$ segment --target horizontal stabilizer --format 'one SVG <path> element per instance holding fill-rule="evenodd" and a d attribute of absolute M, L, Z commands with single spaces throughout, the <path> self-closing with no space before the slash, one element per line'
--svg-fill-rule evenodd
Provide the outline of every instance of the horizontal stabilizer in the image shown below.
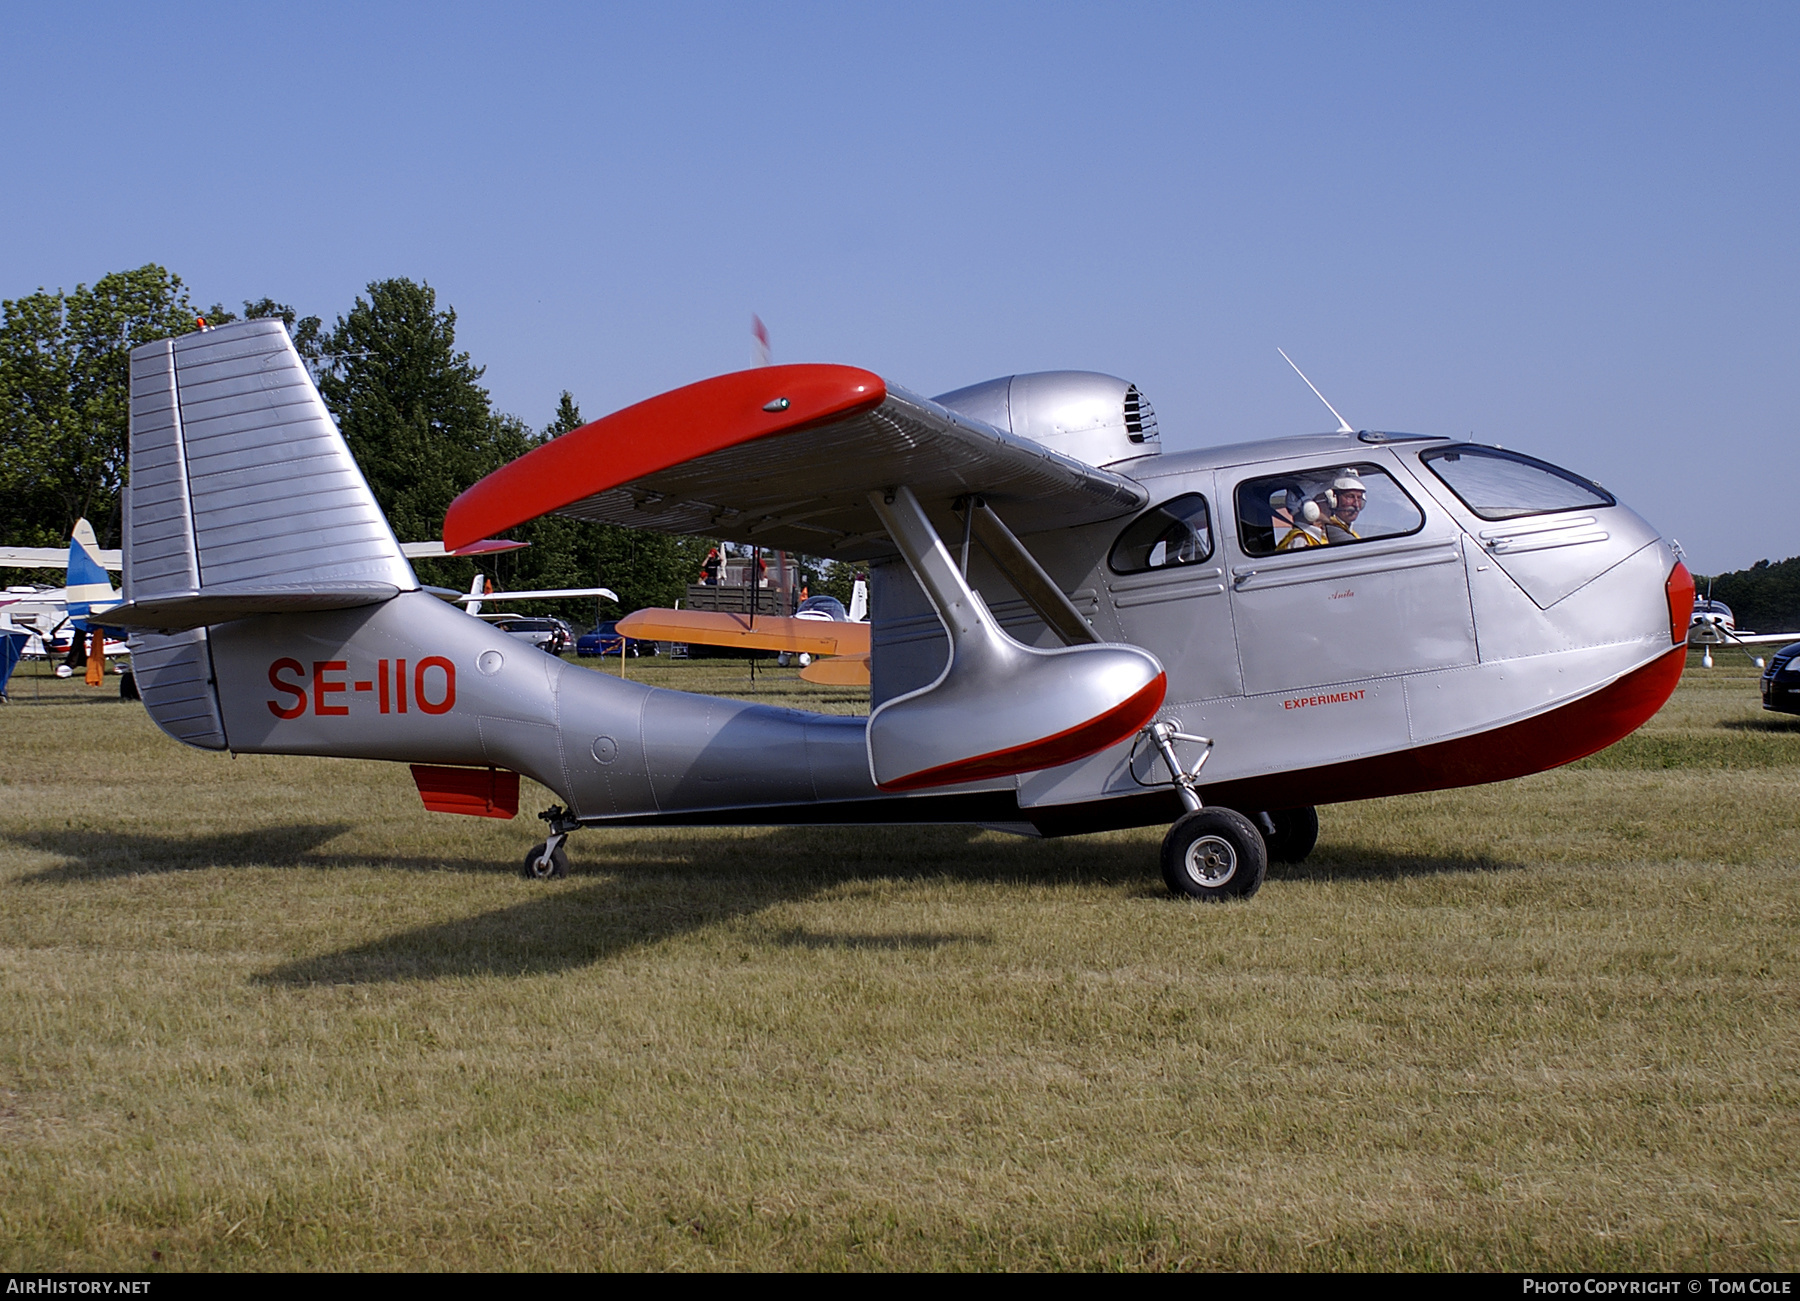
<path fill-rule="evenodd" d="M 820 655 L 868 655 L 870 648 L 870 626 L 865 623 L 777 616 L 749 616 L 724 612 L 689 610 L 645 609 L 631 614 L 617 624 L 618 633 L 631 638 Z"/>
<path fill-rule="evenodd" d="M 488 538 L 472 542 L 450 551 L 442 541 L 406 542 L 401 544 L 402 553 L 408 560 L 429 558 L 462 557 L 504 552 L 524 548 L 531 545 L 527 542 Z"/>
<path fill-rule="evenodd" d="M 391 583 L 341 583 L 329 588 L 259 586 L 246 588 L 222 586 L 128 603 L 103 612 L 106 625 L 164 631 L 178 631 L 259 615 L 347 609 L 384 602 L 398 595 L 400 589 Z"/>
<path fill-rule="evenodd" d="M 467 593 L 448 593 L 444 598 L 453 602 L 476 605 L 489 601 L 514 600 L 542 600 L 589 597 L 604 597 L 615 602 L 619 599 L 611 589 L 602 587 L 594 588 L 475 592 Z"/>
<path fill-rule="evenodd" d="M 871 682 L 871 659 L 867 654 L 820 659 L 802 669 L 800 677 L 807 682 L 819 685 L 855 686 L 869 686 Z"/>

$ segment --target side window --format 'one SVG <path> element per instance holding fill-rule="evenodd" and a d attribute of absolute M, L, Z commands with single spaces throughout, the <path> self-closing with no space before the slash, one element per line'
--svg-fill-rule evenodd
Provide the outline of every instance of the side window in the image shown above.
<path fill-rule="evenodd" d="M 1471 444 L 1459 444 L 1422 453 L 1421 460 L 1475 515 L 1486 520 L 1501 520 L 1567 510 L 1600 508 L 1615 505 L 1617 500 L 1594 483 L 1548 463 L 1513 452 Z"/>
<path fill-rule="evenodd" d="M 1415 532 L 1425 523 L 1421 510 L 1385 471 L 1370 462 L 1313 469 L 1246 481 L 1236 488 L 1236 505 L 1240 540 L 1247 555 L 1261 556 L 1320 547 L 1342 546 Z"/>
<path fill-rule="evenodd" d="M 1121 533 L 1110 554 L 1109 563 L 1115 573 L 1130 574 L 1202 563 L 1212 557 L 1214 546 L 1210 514 L 1205 498 L 1198 494 L 1187 494 L 1168 501 L 1139 516 Z"/>

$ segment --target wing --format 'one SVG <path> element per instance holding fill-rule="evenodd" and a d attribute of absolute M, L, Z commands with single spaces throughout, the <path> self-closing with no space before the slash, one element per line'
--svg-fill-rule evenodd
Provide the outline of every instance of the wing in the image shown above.
<path fill-rule="evenodd" d="M 451 593 L 443 598 L 453 603 L 478 604 L 485 602 L 507 600 L 543 600 L 588 597 L 604 597 L 617 603 L 617 594 L 609 588 L 594 587 L 578 589 L 552 589 L 509 591 L 496 591 L 463 594 Z"/>
<path fill-rule="evenodd" d="M 869 624 L 779 616 L 750 616 L 724 612 L 644 608 L 619 621 L 616 629 L 623 635 L 644 640 L 669 641 L 819 655 L 868 655 L 871 645 Z"/>
<path fill-rule="evenodd" d="M 0 568 L 39 569 L 65 569 L 69 561 L 69 548 L 0 547 Z M 122 567 L 120 550 L 103 550 L 95 552 L 101 567 L 113 571 L 119 571 Z"/>
<path fill-rule="evenodd" d="M 851 561 L 895 553 L 868 498 L 870 493 L 906 484 L 929 513 L 944 519 L 957 497 L 980 493 L 1019 534 L 1114 518 L 1141 508 L 1148 496 L 1137 483 L 967 417 L 889 384 L 870 371 L 835 365 L 788 365 L 723 375 L 654 397 L 556 438 L 481 480 L 456 499 L 445 518 L 444 544 L 453 550 L 549 513 L 662 532 L 717 537 Z"/>

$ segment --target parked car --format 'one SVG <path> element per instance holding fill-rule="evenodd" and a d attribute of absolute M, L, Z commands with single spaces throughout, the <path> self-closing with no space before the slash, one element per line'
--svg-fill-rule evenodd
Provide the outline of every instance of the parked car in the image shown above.
<path fill-rule="evenodd" d="M 575 649 L 578 657 L 618 656 L 621 652 L 621 642 L 625 643 L 624 652 L 628 657 L 656 655 L 658 651 L 657 642 L 625 637 L 617 632 L 617 621 L 603 621 L 576 640 Z"/>
<path fill-rule="evenodd" d="M 1765 710 L 1800 714 L 1800 641 L 1783 647 L 1770 659 L 1761 679 L 1762 702 Z"/>
<path fill-rule="evenodd" d="M 576 639 L 570 626 L 558 618 L 509 616 L 493 621 L 496 628 L 554 655 L 559 655 L 575 644 Z"/>

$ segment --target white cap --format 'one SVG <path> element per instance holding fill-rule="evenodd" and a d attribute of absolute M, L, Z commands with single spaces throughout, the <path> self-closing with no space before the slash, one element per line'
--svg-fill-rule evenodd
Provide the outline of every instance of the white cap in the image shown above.
<path fill-rule="evenodd" d="M 1332 487 L 1334 491 L 1356 490 L 1366 492 L 1366 486 L 1354 469 L 1345 469 L 1333 483 Z"/>

